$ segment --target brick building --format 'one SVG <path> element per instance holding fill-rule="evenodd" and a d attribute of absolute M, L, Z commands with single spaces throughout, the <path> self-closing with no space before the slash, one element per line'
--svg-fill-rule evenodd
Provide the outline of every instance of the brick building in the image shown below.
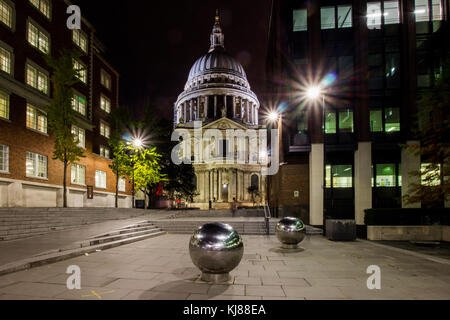
<path fill-rule="evenodd" d="M 355 219 L 360 230 L 364 230 L 364 209 L 371 208 L 407 207 L 402 198 L 408 191 L 408 186 L 417 179 L 407 174 L 421 167 L 427 160 L 410 154 L 399 146 L 405 143 L 420 143 L 413 139 L 414 117 L 417 113 L 416 101 L 417 93 L 432 85 L 442 72 L 443 61 L 449 56 L 449 0 L 397 0 L 371 1 L 333 0 L 309 1 L 275 0 L 272 4 L 267 59 L 268 91 L 270 95 L 268 107 L 282 112 L 282 126 L 281 167 L 279 173 L 271 179 L 270 204 L 281 215 L 298 215 L 311 225 L 322 226 L 326 217 Z M 308 93 L 319 88 L 315 99 L 308 98 Z M 418 203 L 412 207 L 422 206 Z"/>
<path fill-rule="evenodd" d="M 91 24 L 83 18 L 80 30 L 69 30 L 66 26 L 68 15 L 66 10 L 70 2 L 62 0 L 0 0 L 0 207 L 54 207 L 62 205 L 63 163 L 52 159 L 54 137 L 47 129 L 46 108 L 49 104 L 52 92 L 50 80 L 51 73 L 43 57 L 43 53 L 57 54 L 64 48 L 76 48 L 82 53 L 76 67 L 82 67 L 86 70 L 80 74 L 80 80 L 74 87 L 73 107 L 76 111 L 76 126 L 72 126 L 72 132 L 78 136 L 86 157 L 68 167 L 68 205 L 72 207 L 114 207 L 115 177 L 109 167 L 111 154 L 108 148 L 108 138 L 112 129 L 107 122 L 108 114 L 118 105 L 119 73 L 101 56 L 105 49 L 95 36 L 95 30 Z M 122 207 L 131 207 L 130 191 L 131 187 L 123 177 L 119 184 L 120 196 L 118 204 Z M 93 188 L 93 197 L 88 197 L 87 189 Z"/>

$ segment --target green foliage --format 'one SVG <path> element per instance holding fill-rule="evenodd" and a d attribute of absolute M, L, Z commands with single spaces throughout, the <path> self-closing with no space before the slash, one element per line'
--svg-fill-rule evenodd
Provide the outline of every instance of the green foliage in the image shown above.
<path fill-rule="evenodd" d="M 418 182 L 410 185 L 409 194 L 403 198 L 408 203 L 414 203 L 421 202 L 427 206 L 434 207 L 441 205 L 444 200 L 449 200 L 449 178 L 450 144 L 449 140 L 450 134 L 450 60 L 448 60 L 443 67 L 443 72 L 439 79 L 436 80 L 435 86 L 424 91 L 420 94 L 417 102 L 418 112 L 417 128 L 414 132 L 421 145 L 416 145 L 412 144 L 406 145 L 408 151 L 422 158 L 427 165 L 420 170 L 410 172 L 411 175 L 416 177 Z"/>
<path fill-rule="evenodd" d="M 78 52 L 63 50 L 57 59 L 49 55 L 45 56 L 46 62 L 53 71 L 51 79 L 53 87 L 53 96 L 50 104 L 48 108 L 48 126 L 55 140 L 54 147 L 53 158 L 64 162 L 64 170 L 63 181 L 64 189 L 63 206 L 67 208 L 66 176 L 67 174 L 67 168 L 69 164 L 78 161 L 80 157 L 84 157 L 82 148 L 78 146 L 79 140 L 71 131 L 72 125 L 76 123 L 75 118 L 75 112 L 72 108 L 73 91 L 72 86 L 78 82 L 77 76 L 80 70 L 75 70 L 73 61 L 79 56 Z"/>
<path fill-rule="evenodd" d="M 248 188 L 248 192 L 251 196 L 253 204 L 254 205 L 255 205 L 256 199 L 260 199 L 261 195 L 261 193 L 259 191 L 257 186 L 249 186 Z"/>
<path fill-rule="evenodd" d="M 145 192 L 149 185 L 154 185 L 159 183 L 164 177 L 161 173 L 161 168 L 159 164 L 160 158 L 161 160 L 161 155 L 156 152 L 156 147 L 149 149 L 137 150 L 135 149 L 133 153 L 130 157 L 134 177 L 135 187 L 137 189 L 139 189 Z"/>
<path fill-rule="evenodd" d="M 182 199 L 186 200 L 188 202 L 193 202 L 193 198 L 198 195 L 197 188 L 195 181 L 196 178 L 194 169 L 192 165 L 188 164 L 184 164 L 176 165 L 169 159 L 169 161 L 164 168 L 164 171 L 167 175 L 167 180 L 165 184 L 165 189 L 168 193 L 171 200 Z"/>

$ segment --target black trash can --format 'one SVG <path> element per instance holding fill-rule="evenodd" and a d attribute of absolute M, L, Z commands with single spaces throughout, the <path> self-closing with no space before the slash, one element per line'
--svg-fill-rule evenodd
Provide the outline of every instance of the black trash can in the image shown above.
<path fill-rule="evenodd" d="M 327 239 L 334 241 L 352 241 L 356 240 L 356 224 L 355 220 L 343 219 L 326 219 L 326 235 Z"/>

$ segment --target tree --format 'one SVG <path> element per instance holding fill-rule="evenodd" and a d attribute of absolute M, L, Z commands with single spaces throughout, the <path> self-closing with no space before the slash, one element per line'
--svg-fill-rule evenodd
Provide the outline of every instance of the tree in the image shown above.
<path fill-rule="evenodd" d="M 48 108 L 48 126 L 55 139 L 54 147 L 53 158 L 62 161 L 64 165 L 63 182 L 63 207 L 67 208 L 67 167 L 72 163 L 79 161 L 79 157 L 84 157 L 83 152 L 83 148 L 79 146 L 79 138 L 72 133 L 72 126 L 76 123 L 75 118 L 75 112 L 72 108 L 73 91 L 72 86 L 79 81 L 77 77 L 80 71 L 74 69 L 74 60 L 79 56 L 78 52 L 63 50 L 57 59 L 49 55 L 45 56 L 46 62 L 53 71 L 51 82 L 53 86 L 53 96 L 50 104 Z"/>
<path fill-rule="evenodd" d="M 408 195 L 404 196 L 404 200 L 408 203 L 414 203 L 421 202 L 429 207 L 441 206 L 443 201 L 449 200 L 449 178 L 450 146 L 449 140 L 450 134 L 450 59 L 444 65 L 441 76 L 437 80 L 434 87 L 428 89 L 419 95 L 417 103 L 418 113 L 417 129 L 415 131 L 416 138 L 420 141 L 419 145 L 410 144 L 405 146 L 408 151 L 425 160 L 420 169 L 409 173 L 418 178 L 418 183 L 411 184 Z"/>
<path fill-rule="evenodd" d="M 152 147 L 154 148 L 148 149 L 138 150 L 134 149 L 130 157 L 132 165 L 132 173 L 134 180 L 135 188 L 144 192 L 146 198 L 148 194 L 148 185 L 155 185 L 162 181 L 164 177 L 161 172 L 161 168 L 159 162 L 161 155 L 156 152 L 156 147 Z"/>
<path fill-rule="evenodd" d="M 169 159 L 164 168 L 164 171 L 167 175 L 167 181 L 164 186 L 169 195 L 170 200 L 174 200 L 183 199 L 188 202 L 193 202 L 193 198 L 198 194 L 197 190 L 195 170 L 191 164 L 184 164 L 176 165 Z"/>

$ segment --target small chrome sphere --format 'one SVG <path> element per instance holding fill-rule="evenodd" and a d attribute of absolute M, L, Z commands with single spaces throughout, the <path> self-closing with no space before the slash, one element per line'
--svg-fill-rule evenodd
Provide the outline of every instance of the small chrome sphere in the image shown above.
<path fill-rule="evenodd" d="M 298 244 L 304 239 L 306 232 L 306 227 L 300 219 L 293 217 L 285 217 L 279 221 L 276 227 L 276 234 L 278 239 L 282 244 L 282 248 L 296 248 Z"/>
<path fill-rule="evenodd" d="M 213 282 L 221 282 L 228 281 L 229 277 L 229 272 L 235 268 L 240 262 L 242 258 L 244 250 L 243 242 L 241 237 L 230 225 L 222 223 L 209 223 L 199 227 L 192 236 L 189 243 L 189 250 L 192 261 L 202 272 L 202 280 Z"/>

